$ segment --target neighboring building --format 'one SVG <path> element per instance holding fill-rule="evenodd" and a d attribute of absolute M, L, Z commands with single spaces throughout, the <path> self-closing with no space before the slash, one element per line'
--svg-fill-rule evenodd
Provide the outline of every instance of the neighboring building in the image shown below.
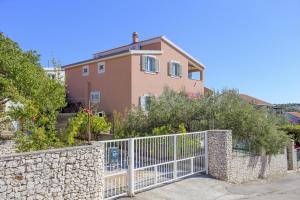
<path fill-rule="evenodd" d="M 204 94 L 208 96 L 209 96 L 213 95 L 214 91 L 206 87 L 204 87 Z"/>
<path fill-rule="evenodd" d="M 300 104 L 298 104 L 294 107 L 300 112 Z"/>
<path fill-rule="evenodd" d="M 58 80 L 62 82 L 65 82 L 65 73 L 63 69 L 54 67 L 46 67 L 48 68 L 44 68 L 44 69 L 46 73 L 50 78 Z"/>
<path fill-rule="evenodd" d="M 70 102 L 79 102 L 85 105 L 88 105 L 88 97 L 90 96 L 91 102 L 98 103 L 98 111 L 104 111 L 111 114 L 114 110 L 122 112 L 127 108 L 128 109 L 133 105 L 145 108 L 147 103 L 147 98 L 150 94 L 156 96 L 161 94 L 166 86 L 178 91 L 184 89 L 188 95 L 194 97 L 204 94 L 204 65 L 169 40 L 164 36 L 157 37 L 143 41 L 139 41 L 137 32 L 132 35 L 133 41 L 131 44 L 106 51 L 95 53 L 92 59 L 82 61 L 64 66 L 68 95 Z"/>
<path fill-rule="evenodd" d="M 282 114 L 286 112 L 300 112 L 300 104 L 296 103 L 289 103 L 285 104 L 278 104 L 274 105 L 274 108 L 273 108 L 276 112 L 277 113 Z"/>
<path fill-rule="evenodd" d="M 240 94 L 240 98 L 254 105 L 258 108 L 273 108 L 273 104 L 267 102 L 256 98 L 245 94 Z"/>
<path fill-rule="evenodd" d="M 268 108 L 272 110 L 273 112 L 274 113 L 282 115 L 285 115 L 290 123 L 295 124 L 300 124 L 300 112 L 287 112 L 279 105 L 275 105 L 264 101 L 244 94 L 240 94 L 241 99 L 242 99 L 250 103 L 255 105 L 258 108 Z M 282 105 L 287 105 L 285 104 L 284 104 Z"/>
<path fill-rule="evenodd" d="M 300 124 L 300 112 L 286 112 L 285 114 L 287 117 L 290 123 L 295 124 Z"/>
<path fill-rule="evenodd" d="M 6 131 L 13 132 L 19 130 L 19 123 L 18 121 L 10 120 L 12 119 L 8 116 L 5 116 L 1 118 L 0 119 L 0 135 L 3 133 L 1 133 L 2 131 Z M 8 112 L 15 108 L 21 107 L 23 106 L 19 103 L 13 103 L 12 101 L 8 101 L 4 104 L 0 105 L 0 113 L 4 114 L 2 113 Z"/>

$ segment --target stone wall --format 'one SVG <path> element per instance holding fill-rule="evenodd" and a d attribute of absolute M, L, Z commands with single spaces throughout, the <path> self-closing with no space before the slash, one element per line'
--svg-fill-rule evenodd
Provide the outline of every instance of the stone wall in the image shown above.
<path fill-rule="evenodd" d="M 16 153 L 15 142 L 16 141 L 10 140 L 4 140 L 0 141 L 0 157 L 4 156 L 8 156 L 12 154 Z"/>
<path fill-rule="evenodd" d="M 4 153 L 0 154 L 0 199 L 55 199 L 59 200 L 66 199 L 103 199 L 104 173 L 103 165 L 104 159 L 104 146 L 102 142 L 95 142 L 93 145 L 43 151 L 32 152 L 17 154 Z M 215 178 L 235 183 L 239 183 L 264 177 L 283 174 L 287 172 L 287 152 L 274 156 L 250 156 L 246 155 L 240 156 L 233 156 L 232 151 L 232 136 L 231 131 L 225 130 L 211 130 L 207 132 L 208 154 L 208 173 Z M 11 150 L 4 150 L 0 145 L 0 152 L 7 152 Z"/>
<path fill-rule="evenodd" d="M 208 170 L 209 174 L 215 178 L 227 181 L 229 179 L 230 163 L 232 156 L 232 136 L 231 131 L 225 130 L 211 130 L 207 132 L 208 148 Z"/>
<path fill-rule="evenodd" d="M 266 177 L 271 176 L 285 174 L 287 171 L 287 154 L 285 150 L 283 154 L 279 154 L 275 156 L 257 156 L 245 155 L 233 156 L 232 151 L 232 135 L 231 131 L 221 130 L 212 130 L 208 132 L 207 138 L 208 140 L 208 170 L 209 174 L 215 178 L 235 183 L 239 183 Z"/>
<path fill-rule="evenodd" d="M 286 151 L 284 154 L 280 154 L 273 156 L 269 155 L 259 156 L 244 155 L 246 156 L 233 156 L 231 162 L 231 169 L 229 178 L 229 182 L 236 183 L 240 183 L 258 179 L 259 178 L 263 178 L 280 175 L 287 173 L 287 156 Z"/>
<path fill-rule="evenodd" d="M 17 154 L 10 156 L 5 156 L 0 158 L 0 199 L 59 199 L 103 199 L 103 186 L 104 182 L 103 171 L 104 148 L 102 143 L 94 143 L 93 145 L 60 149 L 33 152 Z"/>

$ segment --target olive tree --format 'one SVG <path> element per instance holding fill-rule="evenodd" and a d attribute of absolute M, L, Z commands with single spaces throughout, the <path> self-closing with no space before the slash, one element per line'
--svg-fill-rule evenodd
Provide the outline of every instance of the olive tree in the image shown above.
<path fill-rule="evenodd" d="M 251 151 L 260 152 L 262 149 L 271 155 L 277 153 L 285 147 L 289 138 L 283 131 L 279 130 L 279 126 L 281 125 L 281 118 L 277 116 L 270 111 L 266 109 L 257 109 L 251 104 L 245 101 L 240 99 L 238 92 L 234 90 L 225 90 L 220 93 L 216 93 L 208 98 L 211 98 L 209 105 L 212 108 L 209 114 L 214 122 L 213 128 L 218 129 L 228 129 L 232 130 L 233 138 L 236 141 L 242 141 L 248 144 Z"/>
<path fill-rule="evenodd" d="M 117 126 L 123 131 L 116 131 L 123 134 L 117 137 L 129 137 L 176 133 L 183 132 L 182 126 L 187 132 L 214 129 L 228 129 L 232 130 L 234 141 L 240 141 L 249 144 L 250 150 L 258 152 L 263 149 L 270 154 L 278 153 L 287 144 L 288 136 L 278 129 L 279 121 L 277 117 L 267 110 L 262 109 L 258 110 L 252 105 L 240 99 L 238 92 L 234 90 L 225 90 L 221 92 L 216 92 L 212 95 L 199 98 L 189 98 L 184 91 L 176 92 L 168 88 L 157 98 L 153 97 L 149 100 L 148 110 L 144 111 L 139 108 L 135 108 L 129 111 L 122 122 L 122 126 Z"/>

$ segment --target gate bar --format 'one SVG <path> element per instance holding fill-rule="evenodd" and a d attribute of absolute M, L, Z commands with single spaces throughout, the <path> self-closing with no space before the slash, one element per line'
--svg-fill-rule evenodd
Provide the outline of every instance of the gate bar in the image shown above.
<path fill-rule="evenodd" d="M 128 155 L 129 159 L 128 174 L 128 182 L 129 180 L 128 186 L 129 190 L 128 188 L 128 195 L 132 197 L 133 195 L 134 197 L 134 139 L 132 138 L 129 139 L 129 144 Z"/>
<path fill-rule="evenodd" d="M 205 166 L 206 174 L 208 174 L 208 135 L 206 130 L 205 135 Z"/>
<path fill-rule="evenodd" d="M 175 162 L 174 161 L 173 172 L 173 178 L 177 178 L 177 161 L 176 163 L 177 157 L 177 150 L 176 152 L 177 146 L 177 135 L 174 135 L 174 139 L 173 137 L 174 141 L 174 147 L 173 145 L 174 149 L 173 151 L 174 155 L 174 160 Z"/>

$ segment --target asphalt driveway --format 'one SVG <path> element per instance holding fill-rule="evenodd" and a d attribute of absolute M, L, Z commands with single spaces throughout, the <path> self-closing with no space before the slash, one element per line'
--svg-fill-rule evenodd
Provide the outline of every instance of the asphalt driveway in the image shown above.
<path fill-rule="evenodd" d="M 254 200 L 300 200 L 300 172 L 295 173 L 290 173 L 285 176 L 255 181 L 244 184 L 231 184 L 203 176 L 196 176 L 173 183 L 165 185 L 161 187 L 139 193 L 134 197 L 130 199 L 135 200 L 181 200 L 185 199 L 190 200 L 237 200 L 241 199 Z M 131 198 L 122 198 L 122 200 L 128 200 Z"/>

